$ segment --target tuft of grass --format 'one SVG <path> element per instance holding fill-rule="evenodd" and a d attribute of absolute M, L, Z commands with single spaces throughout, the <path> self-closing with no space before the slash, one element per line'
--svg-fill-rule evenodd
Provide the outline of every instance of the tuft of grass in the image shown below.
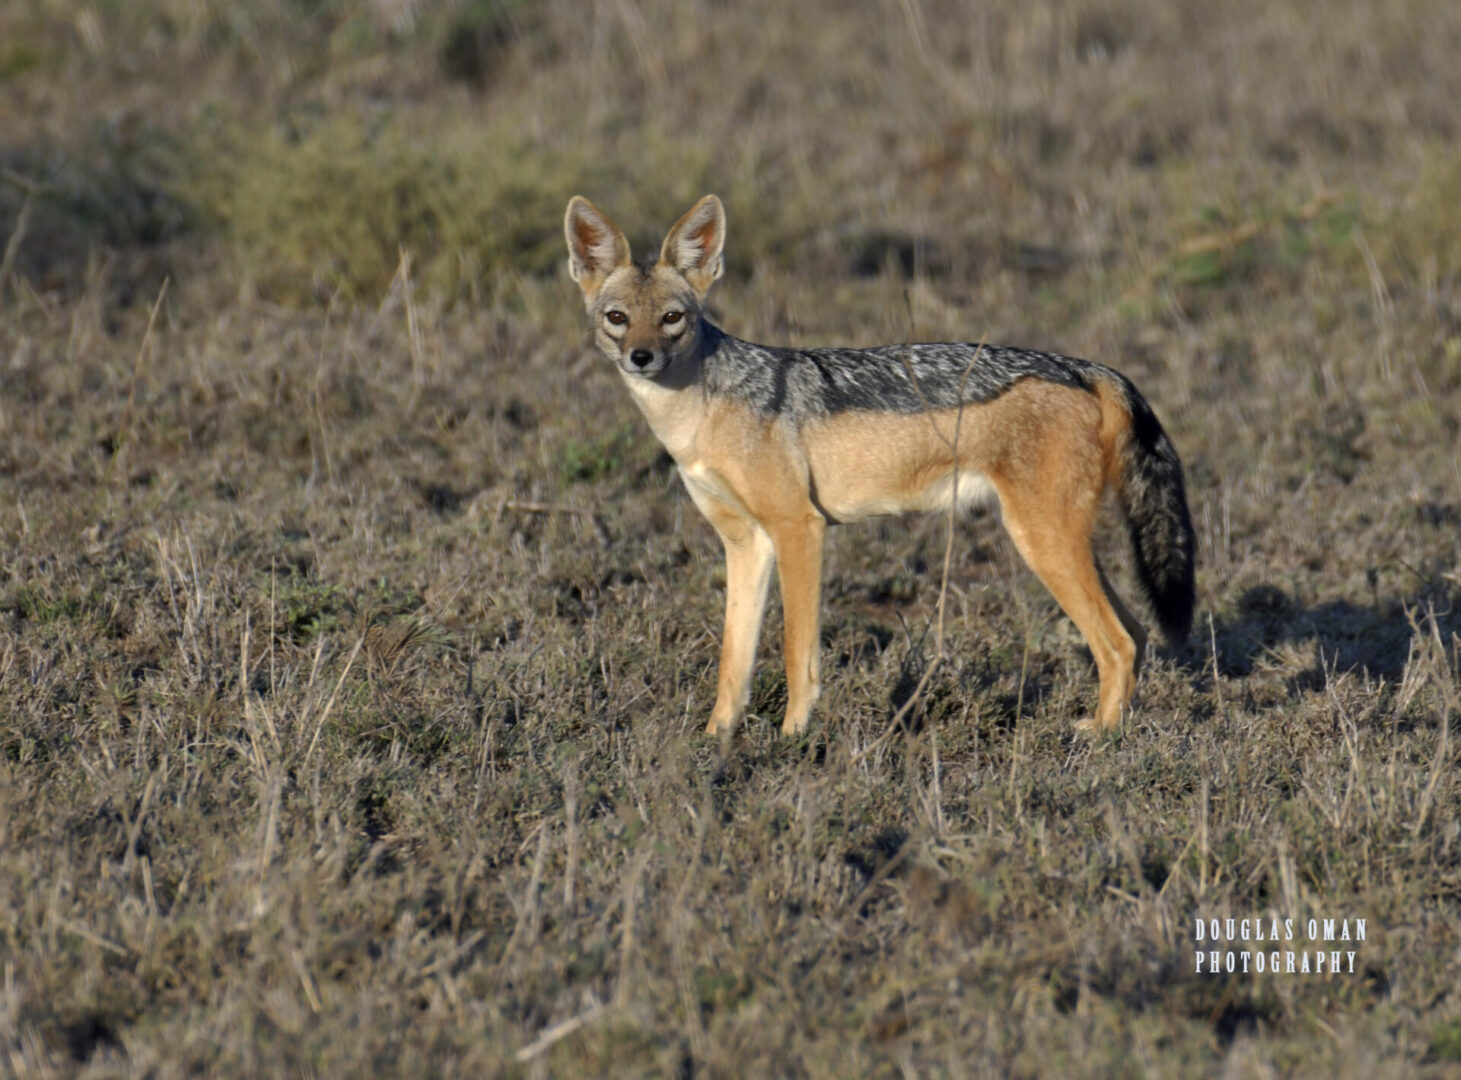
<path fill-rule="evenodd" d="M 561 483 L 594 482 L 619 472 L 642 441 L 636 429 L 631 424 L 623 424 L 602 435 L 588 439 L 570 439 L 563 446 L 558 457 L 558 473 Z"/>
<path fill-rule="evenodd" d="M 1428 1056 L 1435 1061 L 1451 1063 L 1461 1063 L 1461 1020 L 1450 1020 L 1435 1024 L 1428 1047 Z"/>
<path fill-rule="evenodd" d="M 254 128 L 237 125 L 199 130 L 184 152 L 179 191 L 203 219 L 222 232 L 241 259 L 241 269 L 268 296 L 297 303 L 337 296 L 347 301 L 378 300 L 395 277 L 403 252 L 411 252 L 422 287 L 451 297 L 504 273 L 540 275 L 557 266 L 561 241 L 548 226 L 571 194 L 573 170 L 562 158 L 519 137 L 466 136 L 428 141 L 413 138 L 401 124 L 370 124 L 358 118 L 346 117 Z"/>
<path fill-rule="evenodd" d="M 454 11 L 447 20 L 438 54 L 442 72 L 450 80 L 466 83 L 479 91 L 485 90 L 498 78 L 514 47 L 532 48 L 536 62 L 550 60 L 556 51 L 552 36 L 546 33 L 541 6 L 530 0 L 469 0 Z"/>
<path fill-rule="evenodd" d="M 338 587 L 303 576 L 291 575 L 278 587 L 277 602 L 282 627 L 297 640 L 306 641 L 338 630 L 348 602 L 347 598 Z"/>
<path fill-rule="evenodd" d="M 293 304 L 323 303 L 332 297 L 348 302 L 378 302 L 394 279 L 404 253 L 411 253 L 415 279 L 425 293 L 447 300 L 491 292 L 502 277 L 546 276 L 562 263 L 561 209 L 591 175 L 593 193 L 631 226 L 638 206 L 652 207 L 656 219 L 669 207 L 686 207 L 702 192 L 718 186 L 733 200 L 744 188 L 736 182 L 716 184 L 707 161 L 657 137 L 650 125 L 622 135 L 639 147 L 634 159 L 593 158 L 594 146 L 549 146 L 516 133 L 507 125 L 434 131 L 429 141 L 413 134 L 409 119 L 371 120 L 349 114 L 261 125 L 210 121 L 189 131 L 176 151 L 171 195 L 189 208 L 196 222 L 222 236 L 237 257 L 237 270 L 270 299 Z M 752 260 L 801 242 L 814 231 L 815 216 L 798 214 L 812 202 L 807 192 L 769 201 L 764 190 L 741 200 L 740 249 Z"/>

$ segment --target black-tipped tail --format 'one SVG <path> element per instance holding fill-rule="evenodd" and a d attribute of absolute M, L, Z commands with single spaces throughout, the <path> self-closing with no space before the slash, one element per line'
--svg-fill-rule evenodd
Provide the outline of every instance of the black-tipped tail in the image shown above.
<path fill-rule="evenodd" d="M 1118 502 L 1127 520 L 1140 584 L 1170 647 L 1178 648 L 1188 639 L 1195 607 L 1195 536 L 1186 497 L 1182 468 L 1178 455 L 1147 402 L 1124 378 L 1122 388 L 1131 417 L 1130 437 L 1121 452 Z"/>

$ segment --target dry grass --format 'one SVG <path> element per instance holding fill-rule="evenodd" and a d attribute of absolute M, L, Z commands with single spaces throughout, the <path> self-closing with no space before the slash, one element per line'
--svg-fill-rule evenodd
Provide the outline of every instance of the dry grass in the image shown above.
<path fill-rule="evenodd" d="M 1461 379 L 1460 18 L 1448 3 L 1165 5 L 1140 0 L 982 9 L 929 0 L 870 9 L 638 4 L 50 2 L 0 13 L 0 165 L 42 184 L 0 301 L 0 1075 L 168 1076 L 189 1074 L 1442 1076 L 1461 1061 L 1461 786 L 1457 780 Z M 714 300 L 726 327 L 759 341 L 869 344 L 918 336 L 1053 346 L 1122 366 L 1152 398 L 1186 460 L 1200 547 L 1200 633 L 1149 671 L 1128 728 L 1093 746 L 1070 736 L 1096 691 L 1079 639 L 987 515 L 961 523 L 948 578 L 946 652 L 914 727 L 868 752 L 929 662 L 946 523 L 932 518 L 834 531 L 827 550 L 824 705 L 807 739 L 784 741 L 774 723 L 785 698 L 773 615 L 747 726 L 727 748 L 699 733 L 711 705 L 723 575 L 716 545 L 615 380 L 585 348 L 575 292 L 556 270 L 562 196 L 582 190 L 622 221 L 639 250 L 703 189 L 727 200 L 729 272 Z M 1367 917 L 1354 977 L 1195 976 L 1194 917 Z M 0 251 L 27 192 L 0 178 Z"/>

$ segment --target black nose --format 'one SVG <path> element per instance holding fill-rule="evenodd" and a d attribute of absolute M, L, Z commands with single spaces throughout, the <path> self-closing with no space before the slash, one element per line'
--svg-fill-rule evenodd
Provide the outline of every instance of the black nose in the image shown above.
<path fill-rule="evenodd" d="M 631 352 L 630 357 L 630 361 L 634 366 L 642 368 L 648 365 L 654 359 L 652 351 L 641 349 L 636 349 Z"/>

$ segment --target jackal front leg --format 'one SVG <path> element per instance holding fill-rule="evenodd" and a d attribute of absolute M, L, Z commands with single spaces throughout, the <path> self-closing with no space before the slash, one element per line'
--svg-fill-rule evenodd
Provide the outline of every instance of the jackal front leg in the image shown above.
<path fill-rule="evenodd" d="M 732 731 L 748 705 L 755 655 L 768 592 L 774 556 L 773 546 L 767 533 L 756 523 L 711 500 L 696 498 L 697 503 L 720 535 L 726 554 L 727 581 L 726 608 L 718 677 L 717 698 L 706 730 L 711 733 Z"/>
<path fill-rule="evenodd" d="M 810 516 L 802 520 L 778 525 L 772 535 L 783 602 L 785 643 L 784 650 L 788 692 L 788 706 L 782 730 L 784 734 L 800 734 L 807 726 L 812 708 L 820 694 L 819 617 L 822 553 L 825 523 L 820 516 Z"/>

